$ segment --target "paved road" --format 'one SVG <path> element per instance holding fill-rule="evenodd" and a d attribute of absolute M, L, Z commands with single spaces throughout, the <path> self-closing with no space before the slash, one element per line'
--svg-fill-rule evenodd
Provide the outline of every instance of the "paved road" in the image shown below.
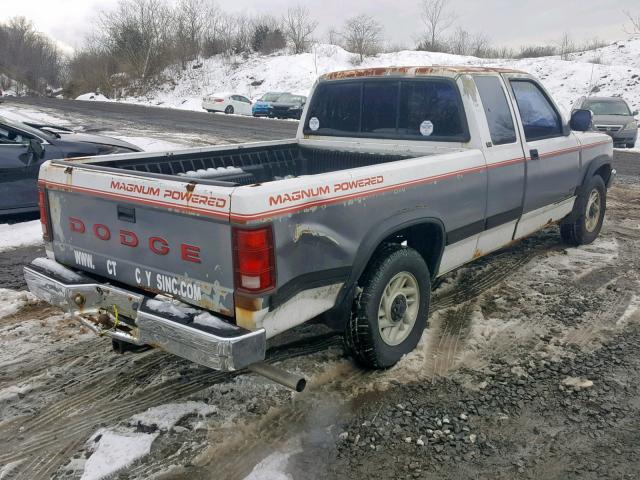
<path fill-rule="evenodd" d="M 200 135 L 205 142 L 208 138 L 216 143 L 225 142 L 238 142 L 254 140 L 271 140 L 295 137 L 297 122 L 205 113 L 157 107 L 148 107 L 123 103 L 105 102 L 91 102 L 34 97 L 32 98 L 13 98 L 4 100 L 7 105 L 22 105 L 53 110 L 61 116 L 71 119 L 77 116 L 78 123 L 85 125 L 85 131 L 121 130 L 125 128 L 130 131 L 137 128 L 150 129 L 160 132 L 180 132 L 193 137 Z M 619 175 L 627 175 L 640 176 L 640 152 L 631 152 L 616 150 L 614 162 Z"/>
<path fill-rule="evenodd" d="M 614 154 L 614 165 L 619 175 L 634 176 L 640 176 L 640 152 L 632 151 L 616 150 Z"/>
<path fill-rule="evenodd" d="M 225 115 L 157 107 L 148 107 L 123 103 L 105 102 L 94 102 L 32 97 L 26 98 L 12 98 L 3 100 L 6 105 L 22 105 L 57 110 L 67 118 L 79 115 L 86 125 L 86 117 L 91 117 L 91 128 L 85 129 L 98 131 L 126 125 L 128 130 L 135 129 L 136 125 L 146 129 L 151 129 L 159 131 L 182 132 L 191 136 L 202 135 L 232 142 L 251 140 L 273 140 L 295 137 L 298 122 L 269 119 Z"/>

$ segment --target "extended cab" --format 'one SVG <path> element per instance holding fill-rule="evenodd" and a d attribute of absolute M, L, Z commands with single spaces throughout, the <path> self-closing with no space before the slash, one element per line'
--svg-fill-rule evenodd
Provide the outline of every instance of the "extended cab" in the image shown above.
<path fill-rule="evenodd" d="M 24 268 L 30 291 L 80 318 L 87 326 L 118 341 L 155 346 L 214 369 L 235 370 L 263 361 L 267 339 L 321 315 L 343 331 L 350 354 L 361 364 L 375 369 L 391 366 L 416 346 L 427 323 L 431 286 L 437 277 L 559 221 L 562 238 L 574 246 L 591 242 L 599 235 L 605 213 L 607 189 L 613 179 L 611 138 L 591 130 L 591 111 L 577 110 L 568 123 L 542 85 L 530 75 L 515 70 L 434 66 L 354 70 L 323 75 L 316 83 L 294 139 L 151 154 L 140 153 L 47 162 L 40 171 L 40 201 L 47 256 Z"/>

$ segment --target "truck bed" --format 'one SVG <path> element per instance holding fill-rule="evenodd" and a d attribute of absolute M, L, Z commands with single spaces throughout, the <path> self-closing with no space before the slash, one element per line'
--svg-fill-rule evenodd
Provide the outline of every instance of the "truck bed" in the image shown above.
<path fill-rule="evenodd" d="M 236 148 L 215 149 L 169 153 L 160 155 L 138 154 L 116 159 L 102 159 L 98 157 L 82 163 L 107 169 L 128 170 L 153 176 L 176 176 L 195 179 L 207 184 L 230 187 L 269 182 L 297 176 L 318 174 L 391 162 L 411 158 L 407 155 L 368 153 L 310 148 L 301 146 L 296 142 Z"/>

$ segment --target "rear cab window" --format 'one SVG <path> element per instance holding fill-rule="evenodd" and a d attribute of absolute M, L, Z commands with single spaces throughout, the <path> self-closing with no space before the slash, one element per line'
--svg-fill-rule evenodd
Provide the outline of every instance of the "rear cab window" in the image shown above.
<path fill-rule="evenodd" d="M 375 78 L 323 82 L 317 86 L 304 125 L 304 134 L 309 135 L 361 137 L 451 142 L 465 142 L 470 139 L 464 110 L 458 88 L 453 79 L 434 77 L 412 79 L 387 78 L 383 79 Z"/>

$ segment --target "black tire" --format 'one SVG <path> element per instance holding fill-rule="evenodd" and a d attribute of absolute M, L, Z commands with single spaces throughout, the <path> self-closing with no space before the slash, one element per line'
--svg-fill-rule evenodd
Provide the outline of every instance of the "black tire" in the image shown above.
<path fill-rule="evenodd" d="M 361 293 L 355 298 L 351 313 L 344 334 L 345 348 L 358 364 L 368 368 L 381 369 L 393 366 L 406 354 L 412 352 L 417 345 L 427 324 L 431 290 L 429 269 L 421 255 L 413 249 L 396 244 L 386 244 L 379 249 L 370 262 L 358 284 Z M 419 292 L 417 317 L 406 338 L 396 345 L 389 345 L 381 335 L 378 322 L 378 312 L 383 294 L 389 284 L 396 275 L 409 272 L 416 281 Z"/>
<path fill-rule="evenodd" d="M 230 105 L 228 106 L 227 106 L 224 112 L 226 114 L 234 114 L 234 107 Z"/>
<path fill-rule="evenodd" d="M 599 175 L 595 175 L 587 182 L 583 193 L 576 201 L 573 211 L 568 220 L 561 223 L 560 230 L 562 239 L 567 243 L 574 246 L 584 245 L 592 243 L 598 237 L 601 230 L 606 210 L 606 200 L 607 190 L 603 179 Z M 597 220 L 590 229 L 589 227 L 589 219 L 595 219 L 595 213 L 593 204 L 590 200 L 595 191 L 599 196 L 599 202 Z"/>

